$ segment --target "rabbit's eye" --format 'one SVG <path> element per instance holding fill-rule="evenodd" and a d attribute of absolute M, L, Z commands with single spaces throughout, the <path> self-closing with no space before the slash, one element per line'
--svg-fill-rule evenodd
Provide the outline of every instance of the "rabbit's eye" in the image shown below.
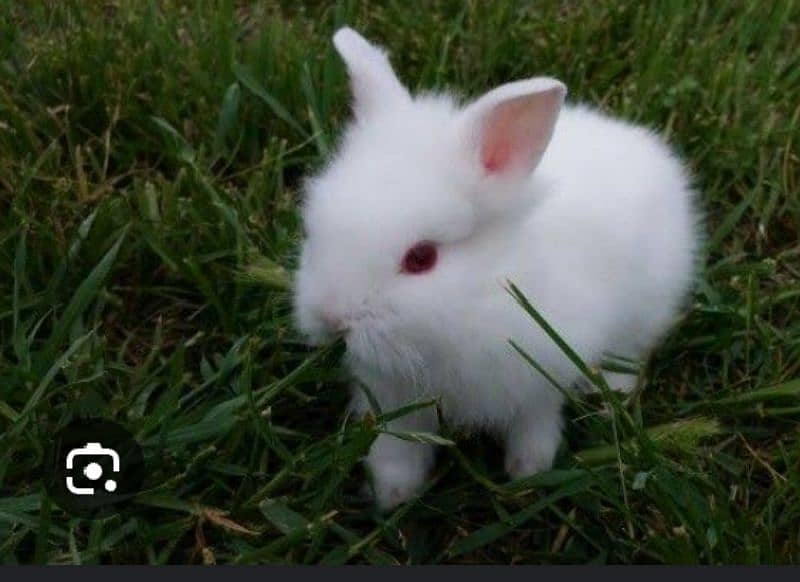
<path fill-rule="evenodd" d="M 433 243 L 428 241 L 424 241 L 416 244 L 407 251 L 402 262 L 402 272 L 409 274 L 420 274 L 430 270 L 435 266 L 437 259 L 437 246 Z"/>

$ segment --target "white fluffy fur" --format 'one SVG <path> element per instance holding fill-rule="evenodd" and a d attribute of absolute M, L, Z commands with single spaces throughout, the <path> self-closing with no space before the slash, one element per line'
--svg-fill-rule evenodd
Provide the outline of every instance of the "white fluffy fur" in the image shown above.
<path fill-rule="evenodd" d="M 356 95 L 354 122 L 348 127 L 335 157 L 319 175 L 309 181 L 304 217 L 307 235 L 295 284 L 295 308 L 298 327 L 315 343 L 342 329 L 347 329 L 347 362 L 354 376 L 370 388 L 386 411 L 422 397 L 438 397 L 447 420 L 463 427 L 490 430 L 506 440 L 508 471 L 514 478 L 550 468 L 560 440 L 562 395 L 509 347 L 511 337 L 564 385 L 573 385 L 580 373 L 504 290 L 507 279 L 517 284 L 535 306 L 585 360 L 597 364 L 605 352 L 637 359 L 647 354 L 675 318 L 690 288 L 698 245 L 697 216 L 686 170 L 667 146 L 652 132 L 611 118 L 584 106 L 564 106 L 558 116 L 564 86 L 552 79 L 536 79 L 504 85 L 463 109 L 449 96 L 434 95 L 412 97 L 401 89 L 383 53 L 347 28 L 336 34 L 335 45 L 346 61 Z M 415 494 L 433 463 L 433 447 L 380 435 L 367 458 L 378 503 L 387 508 Z M 513 104 L 497 116 L 520 115 L 519 123 L 531 123 L 529 166 L 523 171 L 488 172 L 481 163 L 480 146 L 502 104 Z M 438 243 L 439 261 L 430 273 L 411 276 L 398 271 L 406 250 L 421 239 Z M 436 431 L 436 416 L 428 410 L 396 420 L 392 429 Z M 616 374 L 612 379 L 622 389 L 634 383 Z M 366 405 L 356 389 L 353 407 L 362 411 Z M 550 120 L 555 127 L 548 145 Z"/>

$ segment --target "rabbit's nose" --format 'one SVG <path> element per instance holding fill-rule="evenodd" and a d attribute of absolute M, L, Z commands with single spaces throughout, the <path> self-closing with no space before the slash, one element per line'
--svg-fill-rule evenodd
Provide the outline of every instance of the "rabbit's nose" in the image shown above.
<path fill-rule="evenodd" d="M 328 308 L 320 309 L 319 318 L 329 331 L 339 333 L 346 331 L 347 327 L 344 322 L 343 318 L 332 310 Z"/>

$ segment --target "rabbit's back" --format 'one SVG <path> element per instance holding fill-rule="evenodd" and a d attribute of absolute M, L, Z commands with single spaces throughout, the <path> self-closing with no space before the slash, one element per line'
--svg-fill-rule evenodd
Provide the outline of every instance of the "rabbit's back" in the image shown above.
<path fill-rule="evenodd" d="M 531 215 L 525 252 L 530 254 L 526 276 L 542 307 L 559 320 L 576 342 L 590 345 L 601 341 L 600 351 L 628 352 L 618 354 L 635 357 L 653 345 L 674 319 L 692 284 L 699 244 L 698 214 L 695 208 L 689 177 L 680 161 L 660 137 L 646 129 L 618 121 L 584 107 L 566 107 L 562 113 L 549 148 L 536 174 L 549 186 L 543 200 Z"/>

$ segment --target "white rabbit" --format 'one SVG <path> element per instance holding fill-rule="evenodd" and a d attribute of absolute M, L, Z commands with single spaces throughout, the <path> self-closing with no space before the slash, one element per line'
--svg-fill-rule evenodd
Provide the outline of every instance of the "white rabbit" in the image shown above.
<path fill-rule="evenodd" d="M 506 469 L 515 478 L 550 468 L 561 438 L 563 394 L 530 366 L 508 343 L 511 338 L 564 386 L 573 386 L 581 374 L 505 289 L 513 281 L 562 337 L 588 362 L 596 366 L 606 353 L 638 359 L 647 353 L 675 319 L 691 287 L 699 244 L 699 222 L 686 170 L 667 146 L 653 132 L 612 119 L 583 106 L 563 106 L 566 87 L 554 78 L 533 78 L 500 86 L 463 108 L 449 95 L 412 96 L 397 79 L 384 52 L 345 27 L 332 38 L 351 76 L 355 116 L 329 165 L 308 183 L 303 213 L 306 235 L 295 283 L 295 314 L 298 327 L 314 344 L 343 332 L 347 345 L 346 363 L 354 377 L 374 394 L 385 412 L 422 398 L 438 398 L 445 419 L 456 426 L 488 430 L 506 441 Z M 378 505 L 386 509 L 414 495 L 423 484 L 435 457 L 432 446 L 380 434 L 366 458 Z M 429 407 L 391 422 L 392 431 L 437 431 L 437 415 Z M 631 390 L 637 378 L 613 374 L 608 381 L 620 390 Z M 353 408 L 359 412 L 369 408 L 361 390 L 354 389 Z"/>

